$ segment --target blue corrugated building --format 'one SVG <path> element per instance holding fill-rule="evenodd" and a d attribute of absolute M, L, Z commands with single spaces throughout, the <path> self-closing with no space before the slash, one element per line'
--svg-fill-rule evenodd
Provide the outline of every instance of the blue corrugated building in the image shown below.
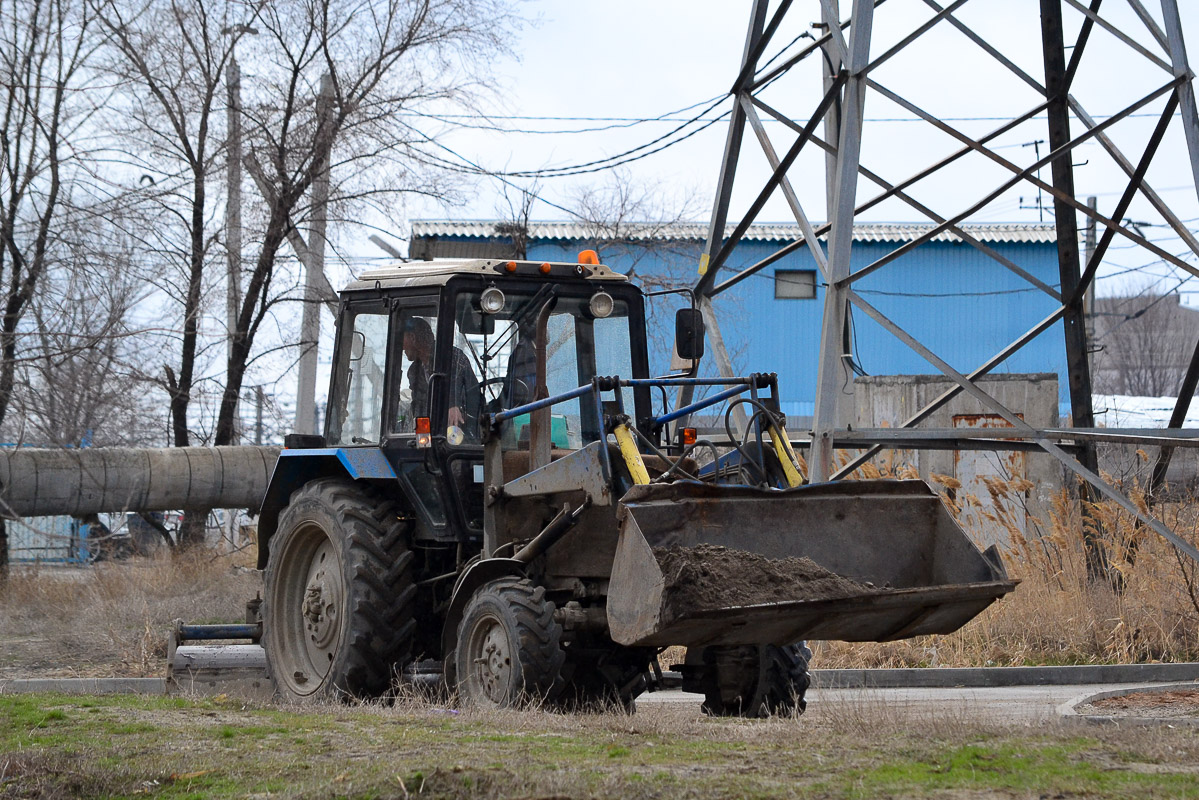
<path fill-rule="evenodd" d="M 1058 307 L 1057 301 L 1002 264 L 951 233 L 942 233 L 854 284 L 859 295 L 961 372 L 970 372 L 1040 322 Z M 580 249 L 597 249 L 604 264 L 631 275 L 646 289 L 692 285 L 706 232 L 705 224 L 623 225 L 618 231 L 581 223 L 533 222 L 525 229 L 495 221 L 413 221 L 410 251 L 411 258 L 527 258 L 531 260 L 573 261 Z M 738 372 L 777 371 L 786 414 L 810 416 L 814 403 L 824 291 L 812 253 L 804 246 L 722 293 L 716 300 L 722 332 Z M 1054 226 L 1038 224 L 963 225 L 969 234 L 1039 280 L 1057 290 L 1059 279 Z M 925 374 L 938 370 L 857 309 L 853 312 L 852 356 L 856 365 L 867 374 Z M 852 269 L 856 271 L 929 231 L 931 224 L 858 224 L 853 231 Z M 1063 332 L 1059 322 L 996 369 L 996 373 L 1057 372 L 1064 401 L 1067 389 Z M 756 223 L 736 247 L 717 282 L 769 256 L 800 236 L 797 225 Z M 655 367 L 667 371 L 669 341 L 664 335 L 668 314 L 655 314 Z"/>

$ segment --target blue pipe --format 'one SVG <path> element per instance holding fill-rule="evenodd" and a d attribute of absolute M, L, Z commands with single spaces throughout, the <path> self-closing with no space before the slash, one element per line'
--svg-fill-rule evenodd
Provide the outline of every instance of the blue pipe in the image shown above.
<path fill-rule="evenodd" d="M 655 426 L 662 425 L 690 414 L 696 411 L 716 404 L 745 392 L 749 388 L 748 384 L 731 388 L 707 398 L 654 419 Z"/>
<path fill-rule="evenodd" d="M 257 641 L 261 638 L 262 629 L 260 624 L 213 624 L 209 625 L 182 625 L 178 628 L 180 640 L 210 640 L 233 639 L 249 639 Z"/>
<path fill-rule="evenodd" d="M 720 385 L 724 386 L 737 385 L 750 386 L 756 382 L 754 378 L 744 377 L 740 378 L 664 378 L 634 379 L 620 380 L 621 385 L 633 387 L 640 386 L 697 386 Z"/>
<path fill-rule="evenodd" d="M 492 426 L 514 418 L 518 416 L 548 407 L 558 403 L 577 398 L 591 392 L 593 388 L 590 383 L 562 394 L 529 403 L 510 410 L 504 410 L 491 417 Z"/>

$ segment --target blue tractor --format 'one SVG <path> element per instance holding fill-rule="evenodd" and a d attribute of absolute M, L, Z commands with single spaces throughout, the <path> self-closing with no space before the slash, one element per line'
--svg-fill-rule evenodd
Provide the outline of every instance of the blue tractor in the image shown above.
<path fill-rule="evenodd" d="M 586 252 L 577 264 L 486 260 L 411 264 L 367 273 L 342 292 L 324 435 L 289 435 L 261 508 L 258 565 L 265 570 L 263 641 L 273 684 L 280 695 L 294 699 L 381 695 L 403 679 L 442 684 L 466 703 L 499 706 L 530 698 L 549 703 L 624 705 L 661 680 L 657 657 L 666 646 L 685 645 L 684 687 L 704 694 L 708 713 L 756 716 L 802 709 L 808 680 L 805 638 L 879 640 L 955 630 L 1012 587 L 994 554 L 982 554 L 962 533 L 933 492 L 920 481 L 852 481 L 806 486 L 779 411 L 773 375 L 704 380 L 685 373 L 652 379 L 647 354 L 644 294 Z M 801 559 L 848 581 L 822 594 L 777 592 L 753 570 L 787 570 Z M 697 412 L 729 410 L 738 403 L 752 412 L 746 429 L 712 442 L 679 425 Z M 676 324 L 676 351 L 684 360 L 702 356 L 703 325 L 694 309 L 682 309 Z M 704 578 L 703 558 L 741 559 L 748 572 Z M 685 385 L 699 386 L 706 398 L 680 407 L 669 395 Z M 702 569 L 675 569 L 681 557 Z"/>

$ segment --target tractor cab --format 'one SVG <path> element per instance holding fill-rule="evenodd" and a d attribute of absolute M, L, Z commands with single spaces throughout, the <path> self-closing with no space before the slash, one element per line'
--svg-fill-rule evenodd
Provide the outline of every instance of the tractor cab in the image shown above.
<path fill-rule="evenodd" d="M 596 376 L 646 377 L 648 369 L 642 294 L 622 276 L 599 264 L 566 264 L 502 261 L 423 263 L 366 273 L 343 291 L 324 441 L 327 448 L 381 452 L 412 498 L 418 498 L 421 537 L 445 542 L 479 539 L 483 530 L 483 449 L 486 415 L 526 405 L 539 396 L 555 396 L 591 382 Z M 549 434 L 554 450 L 576 450 L 603 437 L 602 422 L 577 399 L 553 406 Z M 509 462 L 518 471 L 522 453 L 529 451 L 532 428 L 530 413 L 503 422 L 498 432 Z M 648 417 L 649 395 L 646 387 L 624 387 L 623 405 L 642 421 Z M 545 326 L 543 383 L 537 383 L 537 331 L 539 319 Z"/>

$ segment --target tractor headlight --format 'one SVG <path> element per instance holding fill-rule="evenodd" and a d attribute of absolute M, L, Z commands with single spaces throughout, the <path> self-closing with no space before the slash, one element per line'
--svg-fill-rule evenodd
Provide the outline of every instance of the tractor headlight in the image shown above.
<path fill-rule="evenodd" d="M 593 317 L 602 319 L 610 316 L 614 309 L 614 302 L 612 297 L 605 292 L 599 291 L 592 295 L 588 306 Z"/>
<path fill-rule="evenodd" d="M 502 291 L 494 286 L 490 286 L 480 295 L 480 308 L 483 313 L 488 314 L 496 314 L 503 310 L 505 303 L 505 296 Z"/>

